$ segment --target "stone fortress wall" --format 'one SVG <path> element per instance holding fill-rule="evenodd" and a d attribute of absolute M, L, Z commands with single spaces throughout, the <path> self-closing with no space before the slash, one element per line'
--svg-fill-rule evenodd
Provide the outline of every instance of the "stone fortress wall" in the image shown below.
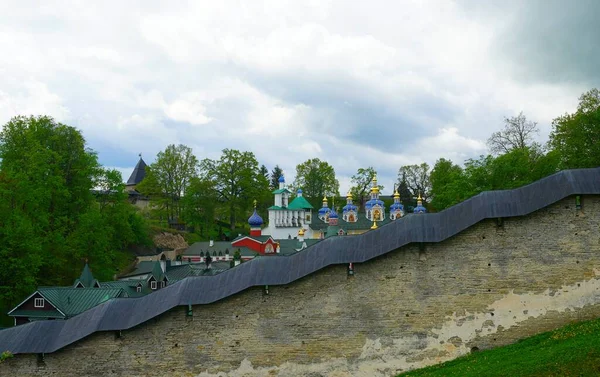
<path fill-rule="evenodd" d="M 266 296 L 263 287 L 255 287 L 210 305 L 193 306 L 193 316 L 186 316 L 187 307 L 178 307 L 131 330 L 96 333 L 54 353 L 43 355 L 17 355 L 0 365 L 0 376 L 337 376 L 393 376 L 401 371 L 451 359 L 472 351 L 511 343 L 521 338 L 562 326 L 572 321 L 594 318 L 600 315 L 600 218 L 600 196 L 582 196 L 582 209 L 575 209 L 575 197 L 570 197 L 524 217 L 485 220 L 443 242 L 422 245 L 412 244 L 365 263 L 355 265 L 355 276 L 347 277 L 345 265 L 331 266 L 286 286 L 270 286 Z"/>

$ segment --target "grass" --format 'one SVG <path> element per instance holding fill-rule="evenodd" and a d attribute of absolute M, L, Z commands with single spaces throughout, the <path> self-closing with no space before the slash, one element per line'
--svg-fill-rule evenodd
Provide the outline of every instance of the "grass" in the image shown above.
<path fill-rule="evenodd" d="M 600 319 L 568 325 L 563 328 L 522 340 L 514 344 L 490 350 L 475 352 L 463 357 L 441 364 L 405 373 L 400 375 L 404 377 L 455 376 L 465 377 L 472 376 L 505 376 L 510 377 L 529 376 L 600 376 Z"/>

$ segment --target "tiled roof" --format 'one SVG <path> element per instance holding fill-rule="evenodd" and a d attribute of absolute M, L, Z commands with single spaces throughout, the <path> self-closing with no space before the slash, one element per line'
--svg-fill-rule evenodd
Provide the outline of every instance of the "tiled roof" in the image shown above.
<path fill-rule="evenodd" d="M 81 313 L 78 318 L 61 321 L 38 321 L 0 331 L 0 349 L 14 353 L 48 353 L 53 352 L 99 331 L 110 331 L 130 329 L 160 315 L 177 306 L 209 304 L 236 294 L 253 286 L 284 285 L 301 279 L 327 266 L 336 264 L 361 263 L 378 257 L 411 243 L 440 242 L 450 238 L 485 219 L 513 217 L 527 215 L 573 195 L 600 195 L 600 168 L 563 171 L 518 189 L 484 192 L 439 213 L 408 216 L 360 235 L 328 238 L 301 252 L 290 255 L 256 258 L 214 276 L 190 277 L 150 294 L 136 299 L 114 299 Z"/>

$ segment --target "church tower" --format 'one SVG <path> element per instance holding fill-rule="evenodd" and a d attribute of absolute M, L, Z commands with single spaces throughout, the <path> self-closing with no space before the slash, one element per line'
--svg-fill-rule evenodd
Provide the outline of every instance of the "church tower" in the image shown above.
<path fill-rule="evenodd" d="M 385 207 L 383 201 L 379 199 L 379 188 L 377 182 L 377 176 L 375 175 L 372 181 L 373 185 L 371 189 L 371 196 L 370 200 L 365 203 L 366 216 L 368 220 L 376 222 L 385 220 Z"/>

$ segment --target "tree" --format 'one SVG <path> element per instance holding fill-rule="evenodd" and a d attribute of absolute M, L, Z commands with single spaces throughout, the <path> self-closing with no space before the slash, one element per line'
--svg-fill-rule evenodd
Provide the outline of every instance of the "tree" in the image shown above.
<path fill-rule="evenodd" d="M 197 177 L 193 177 L 183 198 L 184 210 L 184 218 L 187 224 L 196 227 L 201 237 L 209 237 L 208 232 L 214 223 L 216 211 L 219 200 L 216 191 L 216 185 L 214 181 Z"/>
<path fill-rule="evenodd" d="M 437 161 L 432 170 L 430 175 L 431 185 L 431 194 L 432 198 L 431 203 L 434 208 L 438 210 L 442 210 L 460 202 L 465 199 L 464 194 L 464 179 L 463 172 L 461 167 L 452 163 L 452 161 L 442 158 Z"/>
<path fill-rule="evenodd" d="M 319 158 L 314 158 L 297 165 L 296 170 L 296 179 L 293 186 L 296 190 L 300 188 L 303 190 L 303 195 L 309 198 L 320 198 L 324 196 L 339 196 L 339 182 L 336 178 L 334 168 L 325 161 L 321 161 Z"/>
<path fill-rule="evenodd" d="M 564 169 L 579 168 L 587 168 L 600 166 L 600 92 L 597 88 L 580 95 L 578 108 L 574 114 L 566 114 L 555 119 L 552 124 L 553 129 L 550 135 L 549 145 L 560 155 L 560 167 Z"/>
<path fill-rule="evenodd" d="M 351 192 L 354 199 L 357 200 L 362 208 L 369 195 L 369 193 L 372 186 L 372 181 L 377 173 L 373 167 L 369 167 L 367 168 L 359 168 L 356 174 L 352 176 L 351 181 L 352 185 Z M 384 186 L 378 185 L 380 191 L 383 191 Z"/>
<path fill-rule="evenodd" d="M 283 171 L 277 164 L 273 169 L 270 176 L 270 190 L 274 190 L 278 189 L 279 185 L 279 178 L 283 175 Z"/>
<path fill-rule="evenodd" d="M 201 162 L 201 178 L 204 180 L 212 180 L 215 184 L 215 190 L 223 212 L 229 219 L 230 226 L 232 231 L 236 228 L 236 221 L 242 213 L 247 213 L 254 199 L 270 196 L 268 179 L 260 172 L 257 160 L 252 152 L 241 152 L 237 150 L 229 149 L 224 149 L 219 160 L 214 160 L 206 159 Z"/>
<path fill-rule="evenodd" d="M 406 178 L 406 174 L 403 174 L 397 187 L 397 190 L 400 196 L 401 203 L 405 206 L 407 211 L 409 206 L 413 208 L 416 203 L 414 199 L 413 200 L 414 194 L 410 190 L 407 183 Z"/>
<path fill-rule="evenodd" d="M 534 134 L 540 133 L 536 122 L 528 121 L 522 111 L 516 117 L 504 118 L 505 127 L 502 131 L 494 132 L 488 140 L 487 143 L 490 150 L 493 154 L 500 154 L 507 153 L 515 149 L 521 149 L 535 145 L 533 138 Z"/>
<path fill-rule="evenodd" d="M 144 180 L 137 186 L 137 190 L 146 195 L 150 196 L 153 202 L 153 206 L 157 209 L 161 217 L 166 220 L 180 220 L 182 213 L 182 204 L 181 199 L 185 194 L 191 179 L 197 176 L 198 166 L 198 160 L 193 154 L 191 148 L 181 144 L 176 146 L 172 144 L 168 146 L 165 150 L 158 153 L 156 161 L 147 167 L 146 176 Z"/>
<path fill-rule="evenodd" d="M 15 117 L 6 124 L 0 133 L 0 246 L 0 258 L 9 268 L 0 269 L 0 307 L 4 311 L 28 295 L 39 285 L 70 285 L 80 272 L 86 258 L 94 267 L 94 275 L 101 279 L 111 279 L 117 268 L 126 263 L 125 247 L 146 237 L 138 233 L 144 230 L 143 221 L 127 201 L 120 174 L 113 170 L 103 169 L 99 164 L 95 153 L 87 148 L 85 140 L 79 131 L 45 116 L 33 117 Z"/>
<path fill-rule="evenodd" d="M 431 188 L 429 166 L 426 162 L 419 165 L 408 165 L 400 167 L 398 174 L 400 184 L 402 178 L 414 196 L 420 194 L 424 201 L 428 201 L 430 196 Z"/>

